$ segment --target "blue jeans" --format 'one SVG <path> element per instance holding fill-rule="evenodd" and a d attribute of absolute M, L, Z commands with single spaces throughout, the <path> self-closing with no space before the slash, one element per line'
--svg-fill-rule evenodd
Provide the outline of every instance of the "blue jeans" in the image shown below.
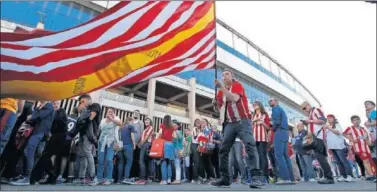
<path fill-rule="evenodd" d="M 172 165 L 171 160 L 165 159 L 163 159 L 161 163 L 161 167 L 162 181 L 167 181 L 167 180 L 172 178 Z"/>
<path fill-rule="evenodd" d="M 347 156 L 346 149 L 331 149 L 331 150 L 333 153 L 335 159 L 338 165 L 339 170 L 341 175 L 345 178 L 349 175 L 350 176 L 352 176 L 352 169 L 347 160 Z"/>
<path fill-rule="evenodd" d="M 355 174 L 357 175 L 353 175 L 358 178 L 360 176 L 359 172 L 358 167 L 355 161 L 349 160 L 348 161 L 348 162 L 352 170 L 355 169 Z"/>
<path fill-rule="evenodd" d="M 114 153 L 113 144 L 107 147 L 105 145 L 105 147 L 104 151 L 101 151 L 102 146 L 103 142 L 100 141 L 98 144 L 98 160 L 97 175 L 97 179 L 102 181 L 103 177 L 107 180 L 111 180 L 112 179 L 113 167 L 113 161 Z M 106 162 L 106 171 L 104 176 L 103 172 L 104 174 L 105 164 Z"/>
<path fill-rule="evenodd" d="M 309 155 L 299 155 L 299 162 L 301 166 L 303 173 L 303 174 L 305 181 L 308 181 L 310 179 L 315 178 L 315 174 L 314 169 L 312 164 L 313 160 L 311 156 Z"/>
<path fill-rule="evenodd" d="M 130 178 L 130 173 L 133 161 L 133 145 L 124 145 L 123 148 L 123 150 L 117 153 L 119 158 L 118 169 L 118 179 L 121 180 L 122 176 L 123 172 L 124 174 L 124 178 L 122 179 L 126 179 Z M 124 173 L 123 171 L 124 168 Z"/>
<path fill-rule="evenodd" d="M 17 119 L 17 117 L 16 113 L 13 113 L 12 111 L 5 109 L 1 108 L 3 109 L 0 109 L 0 128 L 1 132 L 0 133 L 0 157 L 2 153 L 9 140 L 9 138 L 11 134 Z"/>
<path fill-rule="evenodd" d="M 240 172 L 241 174 L 241 179 L 246 179 L 246 170 L 242 155 L 242 144 L 240 141 L 236 141 L 233 145 L 230 152 L 229 157 L 229 170 L 233 170 L 232 168 L 236 166 Z M 233 178 L 233 171 L 230 171 L 230 178 Z M 236 173 L 234 174 L 239 174 L 237 173 Z M 237 163 L 237 167 L 236 165 Z"/>
<path fill-rule="evenodd" d="M 29 177 L 34 166 L 35 156 L 35 154 L 39 144 L 44 137 L 44 133 L 36 133 L 38 134 L 31 135 L 28 141 L 24 150 L 24 154 L 26 162 L 26 167 L 25 171 L 24 176 Z"/>
<path fill-rule="evenodd" d="M 259 155 L 256 147 L 256 143 L 253 136 L 251 131 L 252 125 L 250 120 L 246 119 L 241 120 L 236 122 L 227 123 L 224 128 L 224 134 L 221 147 L 219 151 L 220 165 L 220 172 L 221 176 L 225 179 L 230 179 L 229 168 L 229 154 L 232 147 L 235 142 L 236 137 L 240 138 L 243 142 L 245 146 L 246 152 L 248 156 L 246 159 L 247 167 L 252 173 L 253 178 L 258 179 L 262 175 L 259 164 Z"/>
<path fill-rule="evenodd" d="M 288 152 L 288 130 L 278 129 L 275 132 L 273 144 L 274 145 L 276 162 L 277 163 L 279 175 L 282 180 L 289 181 L 293 181 L 295 180 L 293 172 L 292 163 L 289 157 Z"/>

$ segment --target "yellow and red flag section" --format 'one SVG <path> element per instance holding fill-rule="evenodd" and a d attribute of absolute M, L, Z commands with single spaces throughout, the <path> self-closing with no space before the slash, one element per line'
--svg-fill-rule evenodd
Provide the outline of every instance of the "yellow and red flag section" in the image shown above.
<path fill-rule="evenodd" d="M 92 20 L 79 26 L 59 32 L 26 33 L 1 33 L 1 97 L 37 100 L 56 100 L 68 98 L 100 89 L 139 82 L 156 77 L 180 73 L 186 71 L 212 68 L 215 63 L 215 49 L 216 45 L 214 1 L 123 1 Z"/>

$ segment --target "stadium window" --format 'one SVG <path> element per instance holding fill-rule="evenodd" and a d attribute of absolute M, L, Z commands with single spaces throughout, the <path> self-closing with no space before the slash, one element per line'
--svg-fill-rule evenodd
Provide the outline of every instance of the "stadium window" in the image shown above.
<path fill-rule="evenodd" d="M 83 7 L 80 20 L 83 22 L 84 22 L 88 21 L 91 17 L 92 11 L 91 13 L 91 9 L 88 8 L 83 6 Z"/>
<path fill-rule="evenodd" d="M 79 18 L 81 7 L 80 5 L 74 2 L 71 2 L 72 8 L 71 7 L 70 17 L 77 19 Z"/>
<path fill-rule="evenodd" d="M 63 15 L 69 15 L 69 13 L 71 6 L 71 2 L 63 1 L 60 2 L 60 8 L 59 6 L 58 13 L 59 13 Z"/>

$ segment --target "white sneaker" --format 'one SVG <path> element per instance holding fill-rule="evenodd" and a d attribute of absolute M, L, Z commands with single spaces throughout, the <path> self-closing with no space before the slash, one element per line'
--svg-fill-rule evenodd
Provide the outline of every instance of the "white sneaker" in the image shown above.
<path fill-rule="evenodd" d="M 345 182 L 345 178 L 344 177 L 340 177 L 336 180 L 339 182 Z"/>
<path fill-rule="evenodd" d="M 300 182 L 305 182 L 305 179 L 303 178 L 301 178 Z"/>
<path fill-rule="evenodd" d="M 344 180 L 347 182 L 354 182 L 354 180 L 352 176 L 348 175 L 346 179 Z"/>
<path fill-rule="evenodd" d="M 317 180 L 313 178 L 312 178 L 307 181 L 311 182 L 317 182 Z"/>

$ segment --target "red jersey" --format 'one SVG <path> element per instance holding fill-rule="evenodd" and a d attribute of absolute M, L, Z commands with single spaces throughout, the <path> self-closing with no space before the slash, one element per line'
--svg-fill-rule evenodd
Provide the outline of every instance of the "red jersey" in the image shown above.
<path fill-rule="evenodd" d="M 173 140 L 173 134 L 174 128 L 172 127 L 169 129 L 165 128 L 165 127 L 162 123 L 160 127 L 160 128 L 162 131 L 161 139 L 172 142 Z"/>
<path fill-rule="evenodd" d="M 253 135 L 255 139 L 256 142 L 268 142 L 267 129 L 261 125 L 258 125 L 256 121 L 254 121 L 259 119 L 263 120 L 266 125 L 270 126 L 270 120 L 268 114 L 263 114 L 259 113 L 261 114 L 255 114 L 253 119 Z"/>
<path fill-rule="evenodd" d="M 247 96 L 246 97 L 245 91 L 241 83 L 237 81 L 234 81 L 229 89 L 231 93 L 237 94 L 241 97 L 240 98 L 237 102 L 230 102 L 229 100 L 227 107 L 227 117 L 226 117 L 228 122 L 234 122 L 239 121 L 243 119 L 251 119 L 251 114 L 249 111 Z M 220 90 L 217 95 L 217 99 L 218 107 L 220 108 L 224 105 L 225 105 L 223 97 L 224 97 L 224 93 Z"/>
<path fill-rule="evenodd" d="M 353 139 L 357 141 L 357 143 L 354 143 L 353 146 L 352 146 L 356 154 L 357 153 L 366 153 L 370 154 L 371 153 L 368 145 L 366 139 L 367 136 L 368 138 L 368 133 L 364 127 L 357 128 L 353 126 L 352 127 L 348 127 L 344 132 L 344 134 L 350 134 Z"/>

